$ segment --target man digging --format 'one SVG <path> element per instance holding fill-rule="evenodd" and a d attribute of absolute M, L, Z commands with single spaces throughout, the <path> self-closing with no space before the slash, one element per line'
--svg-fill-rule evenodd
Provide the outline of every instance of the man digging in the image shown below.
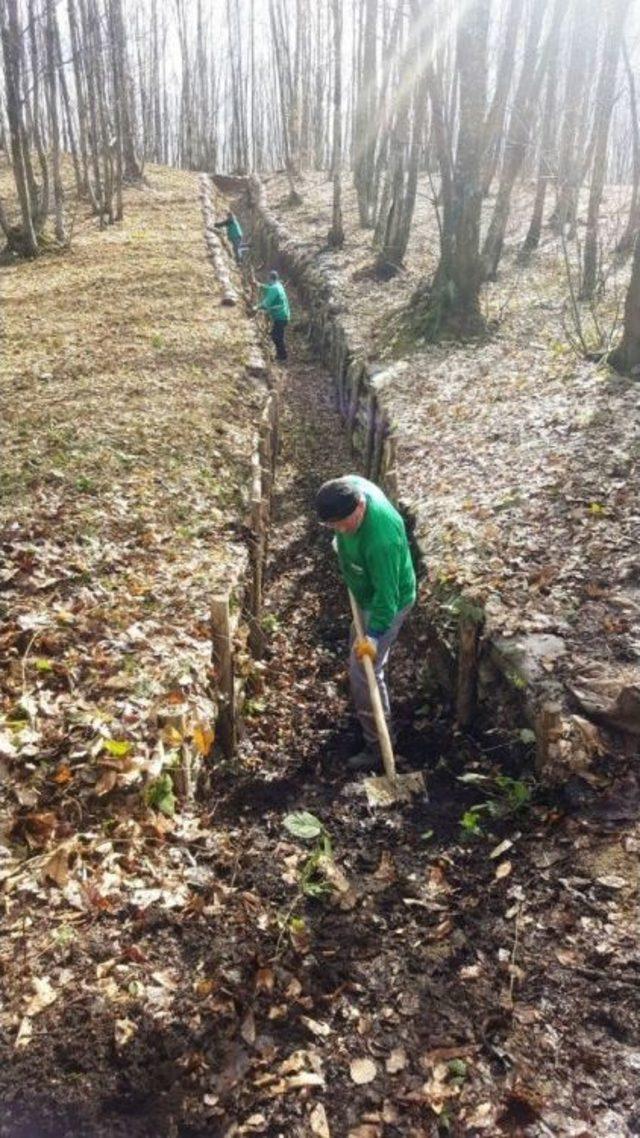
<path fill-rule="evenodd" d="M 373 769 L 380 766 L 380 751 L 366 676 L 361 662 L 366 655 L 372 660 L 391 737 L 393 733 L 385 671 L 390 653 L 402 626 L 416 599 L 416 580 L 409 544 L 403 519 L 383 493 L 375 484 L 357 475 L 350 475 L 324 482 L 316 496 L 316 509 L 319 520 L 335 532 L 334 543 L 342 576 L 362 611 L 364 636 L 360 639 L 352 626 L 350 643 L 349 674 L 353 703 L 364 734 L 365 747 L 347 761 L 351 770 Z"/>
<path fill-rule="evenodd" d="M 276 359 L 284 363 L 287 359 L 287 351 L 285 341 L 285 331 L 290 319 L 290 307 L 287 294 L 276 270 L 271 270 L 268 283 L 259 286 L 262 292 L 262 298 L 255 311 L 265 311 L 272 322 L 271 337 L 276 349 Z"/>

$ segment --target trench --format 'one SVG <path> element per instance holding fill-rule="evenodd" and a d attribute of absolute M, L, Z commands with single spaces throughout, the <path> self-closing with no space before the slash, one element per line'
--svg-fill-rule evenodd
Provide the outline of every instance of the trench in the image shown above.
<path fill-rule="evenodd" d="M 112 1019 L 88 993 L 78 993 L 63 1025 L 68 1039 L 52 1038 L 47 1061 L 59 1082 L 42 1098 L 42 1058 L 31 1074 L 31 1103 L 0 1134 L 15 1138 L 233 1138 L 241 1134 L 310 1138 L 312 1112 L 323 1105 L 333 1138 L 475 1138 L 483 1133 L 544 1138 L 572 1133 L 608 1133 L 598 1120 L 609 1103 L 639 1128 L 635 1090 L 615 1047 L 638 1038 L 638 1013 L 627 1002 L 632 963 L 616 987 L 592 952 L 608 916 L 597 895 L 590 903 L 591 926 L 580 927 L 582 908 L 562 884 L 575 835 L 544 802 L 533 801 L 526 812 L 491 820 L 481 838 L 466 841 L 460 827 L 462 813 L 479 798 L 474 786 L 457 781 L 466 769 L 490 775 L 494 759 L 453 729 L 448 710 L 426 694 L 427 629 L 416 611 L 393 652 L 389 683 L 399 730 L 398 749 L 410 767 L 426 770 L 430 797 L 371 812 L 344 765 L 360 738 L 349 707 L 345 660 L 350 613 L 327 533 L 314 521 L 313 498 L 320 482 L 351 470 L 369 473 L 354 457 L 331 378 L 308 339 L 305 313 L 294 292 L 289 365 L 279 372 L 281 438 L 264 583 L 265 653 L 247 683 L 248 704 L 238 766 L 215 768 L 201 818 L 219 842 L 205 857 L 195 854 L 204 879 L 185 913 L 135 916 L 135 948 L 174 966 L 181 976 L 169 1019 L 159 1022 L 142 1007 L 138 1035 L 127 1049 L 114 1052 Z M 299 875 L 308 852 L 282 828 L 286 813 L 309 810 L 323 823 L 346 887 L 314 895 L 302 892 Z M 554 951 L 568 929 L 586 967 L 573 973 Z M 509 841 L 508 871 L 497 875 L 489 850 Z M 354 1082 L 350 1064 L 365 1059 L 373 1066 L 371 1082 Z M 534 916 L 523 932 L 516 923 L 526 908 Z M 69 1095 L 66 1072 L 83 1093 Z"/>

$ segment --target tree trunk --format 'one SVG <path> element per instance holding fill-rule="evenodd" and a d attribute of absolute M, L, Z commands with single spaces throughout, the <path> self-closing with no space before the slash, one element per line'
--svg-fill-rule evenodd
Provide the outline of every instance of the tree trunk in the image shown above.
<path fill-rule="evenodd" d="M 42 112 L 40 90 L 40 82 L 41 66 L 38 40 L 39 20 L 34 0 L 29 0 L 28 6 L 29 20 L 28 26 L 31 51 L 31 101 L 25 88 L 24 102 L 26 106 L 31 105 L 31 113 L 33 137 L 40 167 L 41 189 L 37 187 L 31 169 L 31 161 L 27 139 L 25 139 L 24 154 L 27 179 L 31 186 L 32 213 L 35 227 L 38 234 L 42 231 L 49 213 L 50 191 L 50 175 L 49 164 L 44 142 L 41 118 Z M 27 79 L 23 74 L 23 81 Z"/>
<path fill-rule="evenodd" d="M 54 0 L 47 0 L 46 35 L 47 72 L 49 99 L 49 116 L 54 198 L 55 234 L 57 241 L 61 244 L 66 243 L 66 233 L 64 219 L 64 196 L 61 172 L 60 138 L 58 104 L 57 61 L 57 11 Z"/>
<path fill-rule="evenodd" d="M 82 180 L 83 191 L 87 193 L 90 199 L 94 212 L 98 214 L 98 189 L 92 182 L 90 172 L 89 112 L 86 76 L 81 49 L 81 40 L 77 14 L 74 0 L 67 0 L 67 6 L 74 73 L 76 102 L 77 106 L 80 155 L 83 173 Z"/>
<path fill-rule="evenodd" d="M 547 188 L 555 169 L 554 145 L 556 136 L 556 116 L 558 61 L 560 42 L 560 29 L 558 25 L 556 33 L 553 37 L 550 49 L 543 114 L 541 146 L 534 204 L 529 228 L 520 255 L 524 259 L 538 247 L 541 236 Z"/>
<path fill-rule="evenodd" d="M 589 4 L 586 11 L 582 0 L 573 0 L 573 25 L 563 105 L 563 118 L 561 131 L 556 205 L 548 223 L 559 232 L 567 224 L 573 229 L 576 220 L 578 197 L 581 180 L 580 174 L 583 156 L 579 148 L 581 138 L 579 127 L 585 95 L 589 57 L 593 49 L 595 36 L 595 7 Z"/>
<path fill-rule="evenodd" d="M 595 293 L 598 271 L 599 239 L 599 215 L 607 171 L 609 131 L 615 97 L 617 73 L 625 19 L 629 8 L 630 0 L 609 0 L 607 16 L 607 28 L 602 61 L 596 94 L 596 106 L 594 126 L 594 149 L 592 177 L 590 190 L 584 251 L 583 272 L 581 298 L 589 298 Z"/>
<path fill-rule="evenodd" d="M 625 316 L 622 340 L 617 349 L 609 355 L 608 361 L 617 371 L 640 378 L 640 234 L 636 239 L 631 278 L 625 302 Z"/>
<path fill-rule="evenodd" d="M 138 182 L 142 176 L 142 167 L 136 151 L 134 102 L 130 69 L 127 51 L 126 35 L 122 7 L 122 0 L 110 0 L 110 20 L 112 31 L 112 37 L 116 40 L 111 49 L 116 52 L 120 89 L 114 91 L 114 100 L 119 100 L 119 111 L 123 169 L 123 177 L 128 182 Z"/>
<path fill-rule="evenodd" d="M 328 244 L 334 248 L 341 248 L 344 243 L 344 234 L 342 214 L 342 52 L 343 0 L 331 0 L 332 7 L 334 38 L 334 100 L 332 169 L 333 173 L 333 192 L 332 225 L 328 235 Z"/>
<path fill-rule="evenodd" d="M 33 257 L 38 254 L 38 241 L 32 213 L 32 204 L 29 194 L 24 154 L 24 134 L 21 115 L 20 96 L 22 82 L 21 73 L 20 29 L 18 21 L 17 0 L 0 0 L 0 32 L 2 43 L 8 123 L 9 127 L 13 176 L 15 181 L 22 221 L 22 229 L 13 235 L 8 245 L 14 250 Z"/>
<path fill-rule="evenodd" d="M 484 243 L 482 256 L 486 278 L 490 280 L 495 279 L 503 248 L 506 229 L 509 217 L 512 191 L 524 160 L 529 140 L 529 133 L 533 110 L 541 81 L 544 62 L 544 53 L 536 71 L 539 43 L 547 0 L 534 0 L 520 76 L 514 99 L 505 146 L 505 156 L 494 210 Z M 554 19 L 561 16 L 564 0 L 557 0 Z"/>
<path fill-rule="evenodd" d="M 625 231 L 616 248 L 616 252 L 625 258 L 633 249 L 636 237 L 640 231 L 640 124 L 638 114 L 638 106 L 635 80 L 626 43 L 623 42 L 622 49 L 624 64 L 628 82 L 631 120 L 633 163 L 633 177 L 631 201 Z"/>
<path fill-rule="evenodd" d="M 391 136 L 391 159 L 389 173 L 389 190 L 385 197 L 389 204 L 382 246 L 377 259 L 377 273 L 386 279 L 394 275 L 402 265 L 408 244 L 416 199 L 419 163 L 425 127 L 428 91 L 426 16 L 430 0 L 411 0 L 412 25 L 409 30 L 408 50 L 399 69 L 400 87 L 396 97 L 396 116 Z"/>
<path fill-rule="evenodd" d="M 82 167 L 79 156 L 68 85 L 63 61 L 58 20 L 56 15 L 54 20 L 55 44 L 55 53 L 65 117 L 66 123 L 66 133 L 73 163 L 76 187 L 78 195 L 85 193 L 85 185 Z"/>
<path fill-rule="evenodd" d="M 506 27 L 502 53 L 493 97 L 488 114 L 484 137 L 485 169 L 483 180 L 483 195 L 488 194 L 497 169 L 503 137 L 508 100 L 516 58 L 516 47 L 519 29 L 521 24 L 524 0 L 511 0 L 506 19 Z"/>
<path fill-rule="evenodd" d="M 100 134 L 96 91 L 95 60 L 96 54 L 93 38 L 91 24 L 87 11 L 86 0 L 78 0 L 80 16 L 80 26 L 82 34 L 78 34 L 78 56 L 82 61 L 86 83 L 88 111 L 88 131 L 87 135 L 88 155 L 93 175 L 92 198 L 95 203 L 95 209 L 102 222 L 104 211 L 104 192 L 103 179 L 100 164 Z M 74 0 L 68 0 L 70 23 L 75 20 Z"/>
<path fill-rule="evenodd" d="M 491 0 L 471 0 L 460 12 L 457 31 L 457 48 L 456 67 L 459 91 L 459 126 L 457 150 L 452 182 L 451 216 L 443 227 L 440 260 L 422 319 L 423 325 L 432 337 L 446 327 L 464 334 L 481 332 L 484 327 L 479 298 L 483 269 L 479 248 L 481 212 L 483 196 L 482 175 L 482 140 L 484 136 L 487 92 L 487 47 Z M 424 291 L 420 288 L 416 298 L 419 308 L 424 305 Z"/>
<path fill-rule="evenodd" d="M 374 222 L 375 202 L 374 193 L 375 183 L 374 179 L 377 132 L 376 99 L 376 80 L 378 0 L 365 0 L 364 14 L 362 60 L 358 82 L 354 129 L 354 183 L 357 196 L 360 224 L 364 228 L 370 228 Z"/>

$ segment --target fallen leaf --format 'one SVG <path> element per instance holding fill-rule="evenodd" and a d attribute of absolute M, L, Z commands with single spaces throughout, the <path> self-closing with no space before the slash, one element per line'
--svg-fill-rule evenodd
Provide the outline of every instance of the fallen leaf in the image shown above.
<path fill-rule="evenodd" d="M 279 1074 L 286 1075 L 300 1071 L 308 1066 L 312 1066 L 312 1055 L 310 1051 L 304 1049 L 300 1049 L 291 1053 L 279 1066 Z M 319 1056 L 317 1056 L 317 1061 L 319 1066 Z"/>
<path fill-rule="evenodd" d="M 377 1072 L 376 1064 L 370 1058 L 360 1058 L 352 1061 L 350 1065 L 350 1076 L 353 1082 L 359 1085 L 367 1084 L 371 1082 L 376 1078 Z"/>
<path fill-rule="evenodd" d="M 256 1035 L 256 1031 L 255 1020 L 253 1012 L 249 1010 L 243 1021 L 240 1029 L 240 1033 L 245 1042 L 251 1046 L 255 1043 Z"/>
<path fill-rule="evenodd" d="M 38 1014 L 55 1001 L 59 993 L 52 988 L 48 976 L 38 977 L 32 977 L 32 985 L 35 993 L 26 1007 L 25 1012 L 28 1017 L 32 1017 Z"/>
<path fill-rule="evenodd" d="M 206 725 L 201 724 L 196 726 L 193 732 L 193 739 L 194 745 L 199 754 L 204 757 L 209 754 L 214 742 L 214 733 L 212 729 Z"/>
<path fill-rule="evenodd" d="M 103 748 L 111 755 L 117 758 L 125 757 L 132 750 L 132 743 L 128 741 L 111 739 L 110 738 L 103 741 Z"/>
<path fill-rule="evenodd" d="M 505 839 L 489 853 L 490 859 L 495 859 L 499 857 L 514 845 L 510 839 Z"/>
<path fill-rule="evenodd" d="M 430 940 L 443 940 L 453 931 L 453 922 L 451 918 L 447 917 L 442 919 L 433 931 L 429 933 L 427 939 Z"/>
<path fill-rule="evenodd" d="M 29 848 L 44 848 L 52 836 L 57 824 L 56 815 L 52 812 L 36 812 L 27 814 L 24 820 L 24 835 Z"/>
<path fill-rule="evenodd" d="M 292 1076 L 287 1080 L 287 1088 L 292 1089 L 310 1086 L 324 1086 L 324 1079 L 321 1075 L 314 1072 L 304 1071 Z"/>
<path fill-rule="evenodd" d="M 32 1037 L 33 1027 L 31 1019 L 26 1015 L 21 1021 L 14 1045 L 15 1049 L 23 1049 L 28 1045 Z"/>
<path fill-rule="evenodd" d="M 570 967 L 578 963 L 578 957 L 576 952 L 571 949 L 557 949 L 555 952 L 556 959 L 564 966 Z"/>
<path fill-rule="evenodd" d="M 117 1049 L 122 1049 L 135 1034 L 137 1029 L 136 1024 L 127 1018 L 115 1020 L 114 1033 L 115 1044 Z"/>
<path fill-rule="evenodd" d="M 115 769 L 104 767 L 102 772 L 95 786 L 94 791 L 97 797 L 101 797 L 107 794 L 116 787 L 118 779 L 118 773 Z"/>
<path fill-rule="evenodd" d="M 390 884 L 394 882 L 397 878 L 397 871 L 392 857 L 388 851 L 384 850 L 381 855 L 380 862 L 373 876 L 376 880 Z"/>
<path fill-rule="evenodd" d="M 466 1120 L 467 1126 L 471 1126 L 480 1129 L 486 1129 L 494 1124 L 495 1114 L 495 1109 L 492 1104 L 487 1102 L 478 1105 Z"/>
<path fill-rule="evenodd" d="M 496 867 L 495 874 L 496 879 L 500 879 L 504 878 L 509 875 L 512 871 L 512 863 L 508 860 L 501 863 Z"/>
<path fill-rule="evenodd" d="M 331 1138 L 331 1135 L 325 1109 L 321 1103 L 317 1103 L 314 1107 L 309 1117 L 309 1121 L 312 1132 L 318 1138 Z"/>
<path fill-rule="evenodd" d="M 53 777 L 53 781 L 60 785 L 65 785 L 73 779 L 73 775 L 68 765 L 62 764 Z"/>
<path fill-rule="evenodd" d="M 75 843 L 71 842 L 66 842 L 59 845 L 47 859 L 42 868 L 42 875 L 45 880 L 50 880 L 56 884 L 61 889 L 65 887 L 69 880 L 69 859 Z"/>
<path fill-rule="evenodd" d="M 256 992 L 260 992 L 271 993 L 273 990 L 275 977 L 272 970 L 268 968 L 262 968 L 257 971 L 255 979 L 255 988 Z"/>
<path fill-rule="evenodd" d="M 338 898 L 339 907 L 344 910 L 352 909 L 357 902 L 357 896 L 346 875 L 336 864 L 332 857 L 321 855 L 317 863 L 318 869 L 335 892 Z"/>
<path fill-rule="evenodd" d="M 253 1113 L 245 1122 L 240 1129 L 241 1134 L 247 1130 L 253 1130 L 258 1129 L 262 1130 L 266 1121 L 265 1115 L 261 1113 Z"/>
<path fill-rule="evenodd" d="M 461 967 L 459 971 L 460 979 L 465 980 L 477 979 L 481 974 L 481 965 L 477 963 L 470 965 Z"/>
<path fill-rule="evenodd" d="M 407 1059 L 405 1050 L 402 1048 L 397 1048 L 392 1051 L 387 1059 L 385 1064 L 387 1072 L 391 1074 L 394 1074 L 404 1069 L 406 1065 Z"/>
<path fill-rule="evenodd" d="M 331 1033 L 331 1029 L 329 1025 L 323 1022 L 317 1021 L 307 1016 L 301 1016 L 301 1022 L 315 1035 L 325 1037 Z"/>
<path fill-rule="evenodd" d="M 596 878 L 597 883 L 607 888 L 618 890 L 626 887 L 630 884 L 627 880 L 617 875 L 614 874 L 610 875 L 604 875 Z"/>

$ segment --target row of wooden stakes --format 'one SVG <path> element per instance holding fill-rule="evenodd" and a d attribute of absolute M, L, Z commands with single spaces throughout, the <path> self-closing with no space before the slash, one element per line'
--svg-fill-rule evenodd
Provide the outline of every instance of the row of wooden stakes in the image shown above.
<path fill-rule="evenodd" d="M 211 598 L 211 629 L 212 659 L 218 708 L 215 743 L 225 758 L 231 758 L 236 751 L 244 690 L 244 680 L 235 673 L 235 639 L 241 619 L 248 624 L 248 646 L 254 658 L 259 659 L 264 652 L 264 632 L 262 624 L 264 567 L 267 553 L 272 490 L 278 445 L 278 395 L 274 389 L 269 394 L 262 412 L 251 458 L 250 529 L 249 553 L 250 573 L 242 601 L 235 597 L 232 588 Z"/>

